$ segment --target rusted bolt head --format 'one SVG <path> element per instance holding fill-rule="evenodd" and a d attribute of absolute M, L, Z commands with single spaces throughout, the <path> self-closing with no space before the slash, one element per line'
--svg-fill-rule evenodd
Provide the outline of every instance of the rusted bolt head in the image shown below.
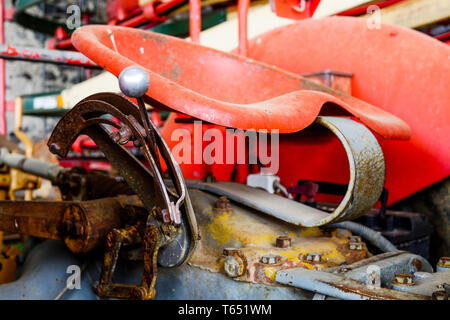
<path fill-rule="evenodd" d="M 228 256 L 225 258 L 224 265 L 224 270 L 227 275 L 232 278 L 238 277 L 239 276 L 243 274 L 244 268 L 242 261 L 242 260 L 234 256 Z"/>
<path fill-rule="evenodd" d="M 450 257 L 441 257 L 438 262 L 437 265 L 436 269 L 438 272 L 441 271 L 448 271 L 450 267 Z"/>
<path fill-rule="evenodd" d="M 230 207 L 230 202 L 226 196 L 221 196 L 216 202 L 215 207 L 219 209 L 229 209 Z"/>
<path fill-rule="evenodd" d="M 118 143 L 121 138 L 121 135 L 119 131 L 114 131 L 109 134 L 110 139 L 115 143 Z"/>
<path fill-rule="evenodd" d="M 291 238 L 287 236 L 278 236 L 276 240 L 276 247 L 279 248 L 287 248 L 291 246 Z"/>
<path fill-rule="evenodd" d="M 308 253 L 300 256 L 300 260 L 310 263 L 318 263 L 322 261 L 322 254 L 318 253 Z"/>
<path fill-rule="evenodd" d="M 437 291 L 433 292 L 432 297 L 433 300 L 449 300 L 449 295 L 446 291 L 442 290 Z"/>
<path fill-rule="evenodd" d="M 275 264 L 279 262 L 280 262 L 281 258 L 280 256 L 270 255 L 264 255 L 263 257 L 262 255 L 260 262 L 264 264 Z"/>
<path fill-rule="evenodd" d="M 402 285 L 411 286 L 415 284 L 413 275 L 408 273 L 396 273 L 394 277 L 393 284 L 398 285 Z"/>
<path fill-rule="evenodd" d="M 359 251 L 364 250 L 364 246 L 363 243 L 359 242 L 350 242 L 349 245 L 349 250 L 354 250 Z"/>

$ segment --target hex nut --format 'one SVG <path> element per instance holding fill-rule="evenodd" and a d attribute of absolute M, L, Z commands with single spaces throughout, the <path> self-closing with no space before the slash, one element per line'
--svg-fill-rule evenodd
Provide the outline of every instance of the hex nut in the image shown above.
<path fill-rule="evenodd" d="M 230 202 L 226 196 L 222 196 L 215 203 L 213 208 L 214 212 L 219 213 L 229 212 L 233 210 L 231 207 Z"/>
<path fill-rule="evenodd" d="M 398 285 L 400 285 L 411 286 L 415 284 L 413 275 L 408 273 L 396 273 L 394 277 L 393 284 Z"/>
<path fill-rule="evenodd" d="M 445 271 L 449 270 L 450 266 L 450 257 L 441 257 L 438 262 L 436 267 L 436 271 Z"/>
<path fill-rule="evenodd" d="M 287 236 L 278 236 L 276 240 L 276 247 L 279 248 L 289 248 L 291 245 L 291 238 Z"/>
<path fill-rule="evenodd" d="M 238 277 L 243 275 L 245 269 L 243 260 L 238 256 L 234 256 L 232 255 L 226 257 L 224 263 L 224 270 L 227 275 L 232 278 Z"/>
<path fill-rule="evenodd" d="M 264 264 L 275 264 L 281 261 L 281 257 L 280 256 L 270 255 L 265 255 L 261 257 L 260 262 Z"/>
<path fill-rule="evenodd" d="M 233 278 L 238 276 L 239 274 L 239 264 L 235 257 L 233 256 L 227 256 L 224 262 L 224 270 L 225 272 L 228 276 Z"/>
<path fill-rule="evenodd" d="M 350 242 L 349 245 L 349 250 L 361 251 L 364 250 L 364 244 L 361 242 Z"/>
<path fill-rule="evenodd" d="M 322 254 L 318 253 L 308 253 L 300 256 L 300 260 L 310 263 L 318 263 L 322 262 Z"/>

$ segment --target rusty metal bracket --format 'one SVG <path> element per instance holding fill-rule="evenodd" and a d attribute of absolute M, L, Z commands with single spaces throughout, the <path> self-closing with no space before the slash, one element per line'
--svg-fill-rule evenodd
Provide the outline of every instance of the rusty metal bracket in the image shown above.
<path fill-rule="evenodd" d="M 124 298 L 130 298 L 142 300 L 150 300 L 154 298 L 156 293 L 155 288 L 157 273 L 157 262 L 158 250 L 162 243 L 162 239 L 159 227 L 149 214 L 146 221 L 138 220 L 136 224 L 124 229 L 115 229 L 110 232 L 107 237 L 107 245 L 99 283 L 95 288 L 96 293 L 101 297 Z M 143 241 L 143 250 L 144 268 L 141 285 L 136 285 L 120 284 L 112 283 L 113 274 L 115 269 L 120 249 L 124 245 L 132 245 L 139 244 Z"/>
<path fill-rule="evenodd" d="M 141 202 L 137 196 L 120 196 L 112 198 L 107 198 L 85 201 L 0 201 L 0 230 L 43 238 L 64 241 L 68 248 L 75 253 L 85 253 L 102 245 L 109 231 L 120 227 L 124 208 L 129 205 L 142 206 Z"/>
<path fill-rule="evenodd" d="M 73 141 L 81 134 L 85 134 L 92 138 L 108 159 L 142 201 L 148 212 L 168 213 L 172 218 L 169 222 L 177 231 L 175 236 L 163 231 L 163 238 L 162 245 L 158 259 L 159 264 L 166 267 L 173 267 L 181 264 L 188 259 L 196 244 L 198 235 L 198 229 L 195 217 L 180 168 L 173 158 L 166 144 L 156 128 L 150 120 L 149 122 L 156 141 L 156 146 L 150 147 L 147 143 L 145 135 L 144 125 L 137 106 L 126 98 L 120 95 L 109 93 L 99 93 L 91 96 L 81 101 L 62 118 L 54 130 L 48 142 L 50 151 L 62 157 L 66 155 Z M 131 140 L 143 149 L 150 166 L 150 171 L 130 153 L 119 145 Z M 170 176 L 174 186 L 175 192 L 167 190 L 155 159 L 160 156 L 151 150 L 155 147 L 167 165 Z M 119 123 L 112 121 L 104 116 L 112 116 L 118 119 Z M 177 209 L 181 212 L 181 219 L 177 220 Z M 114 127 L 118 131 L 107 130 L 107 126 Z M 168 223 L 160 221 L 160 226 Z"/>
<path fill-rule="evenodd" d="M 321 225 L 348 220 L 353 220 L 369 211 L 379 199 L 384 187 L 385 177 L 385 164 L 383 152 L 377 140 L 370 130 L 363 125 L 355 121 L 348 118 L 341 117 L 319 116 L 315 122 L 330 130 L 338 138 L 345 150 L 348 159 L 350 171 L 350 177 L 347 189 L 343 199 L 337 208 L 326 218 L 317 222 L 317 225 Z"/>
<path fill-rule="evenodd" d="M 187 185 L 191 188 L 207 191 L 222 196 L 226 196 L 230 199 L 282 220 L 299 226 L 310 227 L 320 226 L 347 220 L 353 220 L 369 211 L 378 200 L 383 189 L 385 174 L 385 166 L 383 152 L 374 135 L 363 125 L 348 118 L 339 117 L 319 116 L 316 122 L 332 131 L 337 137 L 345 149 L 349 163 L 350 177 L 346 193 L 342 201 L 332 213 L 325 212 L 274 194 L 269 193 L 263 190 L 236 183 L 221 181 L 208 183 L 196 180 L 187 180 Z M 171 181 L 166 181 L 167 185 L 171 185 Z"/>

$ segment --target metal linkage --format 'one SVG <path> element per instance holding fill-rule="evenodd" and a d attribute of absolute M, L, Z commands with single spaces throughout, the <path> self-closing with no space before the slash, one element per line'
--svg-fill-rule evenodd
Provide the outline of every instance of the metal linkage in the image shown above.
<path fill-rule="evenodd" d="M 46 179 L 59 188 L 62 194 L 64 200 L 91 200 L 109 197 L 113 197 L 117 195 L 130 195 L 135 193 L 124 183 L 118 182 L 116 178 L 97 172 L 87 172 L 83 167 L 75 167 L 71 169 L 67 169 L 59 165 L 24 156 L 20 154 L 11 154 L 5 147 L 0 150 L 0 165 L 5 165 L 29 176 L 29 181 L 33 181 L 40 182 L 39 178 Z M 10 189 L 21 189 L 17 188 L 10 187 Z"/>
<path fill-rule="evenodd" d="M 87 252 L 102 245 L 108 233 L 114 228 L 120 227 L 123 219 L 127 218 L 126 206 L 131 205 L 143 206 L 137 196 L 125 196 L 123 197 L 107 198 L 88 201 L 60 201 L 56 202 L 46 201 L 0 201 L 0 230 L 14 233 L 18 233 L 47 239 L 62 240 L 73 253 Z"/>
<path fill-rule="evenodd" d="M 107 245 L 99 283 L 95 289 L 97 294 L 104 297 L 125 298 L 132 298 L 142 300 L 149 300 L 154 298 L 156 293 L 155 288 L 157 272 L 157 259 L 159 248 L 162 243 L 162 237 L 157 223 L 152 219 L 151 215 L 147 215 L 144 210 L 137 209 L 137 223 L 129 227 L 122 229 L 115 229 L 108 234 L 107 239 Z M 143 252 L 144 268 L 141 285 L 129 285 L 112 283 L 113 275 L 119 254 L 120 248 L 124 245 L 135 245 L 142 243 L 144 244 Z"/>
<path fill-rule="evenodd" d="M 132 297 L 151 300 L 154 296 L 153 288 L 156 277 L 156 256 L 160 265 L 167 267 L 179 266 L 190 257 L 197 242 L 198 228 L 183 176 L 168 147 L 155 126 L 148 118 L 142 98 L 143 94 L 148 90 L 149 82 L 144 70 L 132 68 L 123 71 L 119 78 L 120 87 L 125 94 L 139 99 L 139 106 L 121 95 L 106 93 L 93 95 L 81 101 L 61 119 L 51 135 L 48 144 L 51 152 L 63 157 L 67 154 L 73 141 L 81 134 L 86 134 L 93 140 L 130 187 L 142 201 L 147 213 L 146 218 L 140 222 L 146 227 L 137 225 L 133 228 L 112 230 L 108 238 L 108 245 L 103 266 L 102 280 L 97 288 L 99 295 L 120 298 Z M 126 289 L 130 286 L 111 283 L 110 275 L 114 269 L 121 244 L 134 244 L 137 238 L 141 238 L 144 248 L 144 270 L 142 284 L 138 289 Z M 133 140 L 134 145 L 141 148 L 145 155 L 150 168 L 146 167 L 121 145 Z M 160 158 L 164 160 L 175 191 L 169 190 L 164 183 L 160 162 Z M 112 121 L 111 116 L 119 121 Z"/>
<path fill-rule="evenodd" d="M 36 159 L 28 158 L 23 155 L 19 154 L 10 154 L 7 148 L 2 148 L 0 151 L 0 163 L 27 173 L 39 176 L 45 179 L 52 181 L 56 180 L 57 176 L 65 169 L 58 165 L 52 163 L 46 162 Z"/>

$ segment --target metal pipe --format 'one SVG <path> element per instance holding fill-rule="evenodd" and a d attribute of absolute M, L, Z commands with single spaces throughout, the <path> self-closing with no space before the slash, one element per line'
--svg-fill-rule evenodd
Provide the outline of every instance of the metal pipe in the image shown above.
<path fill-rule="evenodd" d="M 79 66 L 93 68 L 99 68 L 99 66 L 82 54 L 78 52 L 65 51 L 61 50 L 53 50 L 37 48 L 17 47 L 0 43 L 0 58 L 16 60 L 20 60 L 36 62 L 59 64 Z"/>
<path fill-rule="evenodd" d="M 247 56 L 248 52 L 248 46 L 247 21 L 248 13 L 250 2 L 250 0 L 238 0 L 238 12 L 239 46 L 239 54 L 245 56 Z"/>
<path fill-rule="evenodd" d="M 200 43 L 201 21 L 201 1 L 199 0 L 189 0 L 189 18 L 190 20 L 189 29 L 191 41 L 195 43 Z"/>
<path fill-rule="evenodd" d="M 27 157 L 19 154 L 11 154 L 6 148 L 2 148 L 0 152 L 0 164 L 5 164 L 12 168 L 20 170 L 24 172 L 38 176 L 51 181 L 55 181 L 60 173 L 65 169 L 58 165 Z"/>

